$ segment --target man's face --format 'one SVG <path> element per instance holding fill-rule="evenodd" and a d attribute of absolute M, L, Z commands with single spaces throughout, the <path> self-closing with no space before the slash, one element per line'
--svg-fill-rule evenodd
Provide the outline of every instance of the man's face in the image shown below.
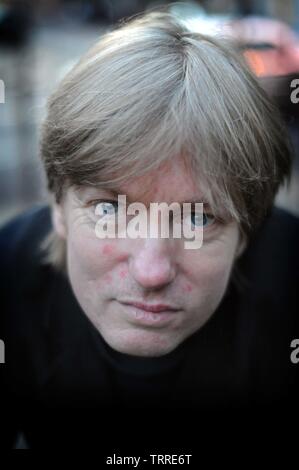
<path fill-rule="evenodd" d="M 221 301 L 226 290 L 233 264 L 239 249 L 239 230 L 236 222 L 220 223 L 211 216 L 206 216 L 203 231 L 203 246 L 198 249 L 185 249 L 183 238 L 129 238 L 99 239 L 95 234 L 95 207 L 103 201 L 117 201 L 117 196 L 108 190 L 84 187 L 79 190 L 69 189 L 63 206 L 54 210 L 54 222 L 57 232 L 67 240 L 67 265 L 70 282 L 75 295 L 83 310 L 108 344 L 116 350 L 127 354 L 143 356 L 160 356 L 172 351 L 185 339 L 202 327 L 215 311 Z M 180 203 L 196 199 L 202 203 L 203 198 L 185 166 L 178 160 L 146 175 L 137 178 L 120 187 L 118 193 L 127 195 L 127 202 L 142 202 L 147 208 L 151 202 Z M 209 210 L 206 206 L 204 210 L 208 215 Z M 144 192 L 145 187 L 151 188 Z"/>

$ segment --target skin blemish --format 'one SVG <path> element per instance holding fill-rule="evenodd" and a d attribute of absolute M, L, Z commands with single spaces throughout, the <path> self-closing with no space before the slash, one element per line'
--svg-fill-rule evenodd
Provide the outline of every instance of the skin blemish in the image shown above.
<path fill-rule="evenodd" d="M 113 253 L 113 246 L 108 244 L 106 246 L 105 244 L 103 248 L 102 249 L 102 254 L 107 255 L 109 255 Z"/>
<path fill-rule="evenodd" d="M 128 255 L 129 254 L 121 252 L 123 253 L 118 253 L 115 259 L 116 259 L 117 262 L 120 263 L 126 262 L 128 258 Z"/>
<path fill-rule="evenodd" d="M 192 286 L 190 284 L 186 284 L 183 288 L 183 291 L 189 293 L 193 290 Z"/>
<path fill-rule="evenodd" d="M 122 279 L 123 279 L 127 276 L 128 272 L 128 271 L 123 269 L 123 271 L 122 269 L 119 273 L 119 277 Z"/>

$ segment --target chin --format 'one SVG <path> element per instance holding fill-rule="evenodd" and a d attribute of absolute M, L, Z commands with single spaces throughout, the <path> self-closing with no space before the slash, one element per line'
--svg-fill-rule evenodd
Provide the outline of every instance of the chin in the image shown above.
<path fill-rule="evenodd" d="M 178 338 L 174 339 L 167 338 L 166 336 L 157 333 L 139 332 L 140 333 L 127 334 L 126 338 L 118 335 L 114 337 L 110 335 L 106 337 L 102 335 L 107 344 L 113 349 L 121 353 L 134 356 L 145 357 L 159 357 L 167 354 L 175 350 L 181 342 Z"/>

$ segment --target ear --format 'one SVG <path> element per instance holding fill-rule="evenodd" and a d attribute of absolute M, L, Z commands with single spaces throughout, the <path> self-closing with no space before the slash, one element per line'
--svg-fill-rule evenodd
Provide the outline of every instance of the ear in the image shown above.
<path fill-rule="evenodd" d="M 62 238 L 65 239 L 66 237 L 67 230 L 66 229 L 66 223 L 64 209 L 62 205 L 60 204 L 54 203 L 52 206 L 52 221 L 55 232 Z"/>

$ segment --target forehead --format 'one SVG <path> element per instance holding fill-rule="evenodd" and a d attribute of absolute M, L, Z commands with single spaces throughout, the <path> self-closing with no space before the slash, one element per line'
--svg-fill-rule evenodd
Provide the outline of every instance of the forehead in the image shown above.
<path fill-rule="evenodd" d="M 126 194 L 130 199 L 144 203 L 157 201 L 170 202 L 178 202 L 191 201 L 195 200 L 200 201 L 204 199 L 204 195 L 200 190 L 200 184 L 192 175 L 190 170 L 181 160 L 175 159 L 173 161 L 165 163 L 158 168 L 150 171 L 144 175 L 133 178 L 122 184 L 117 188 L 112 188 L 114 193 L 121 194 Z"/>

